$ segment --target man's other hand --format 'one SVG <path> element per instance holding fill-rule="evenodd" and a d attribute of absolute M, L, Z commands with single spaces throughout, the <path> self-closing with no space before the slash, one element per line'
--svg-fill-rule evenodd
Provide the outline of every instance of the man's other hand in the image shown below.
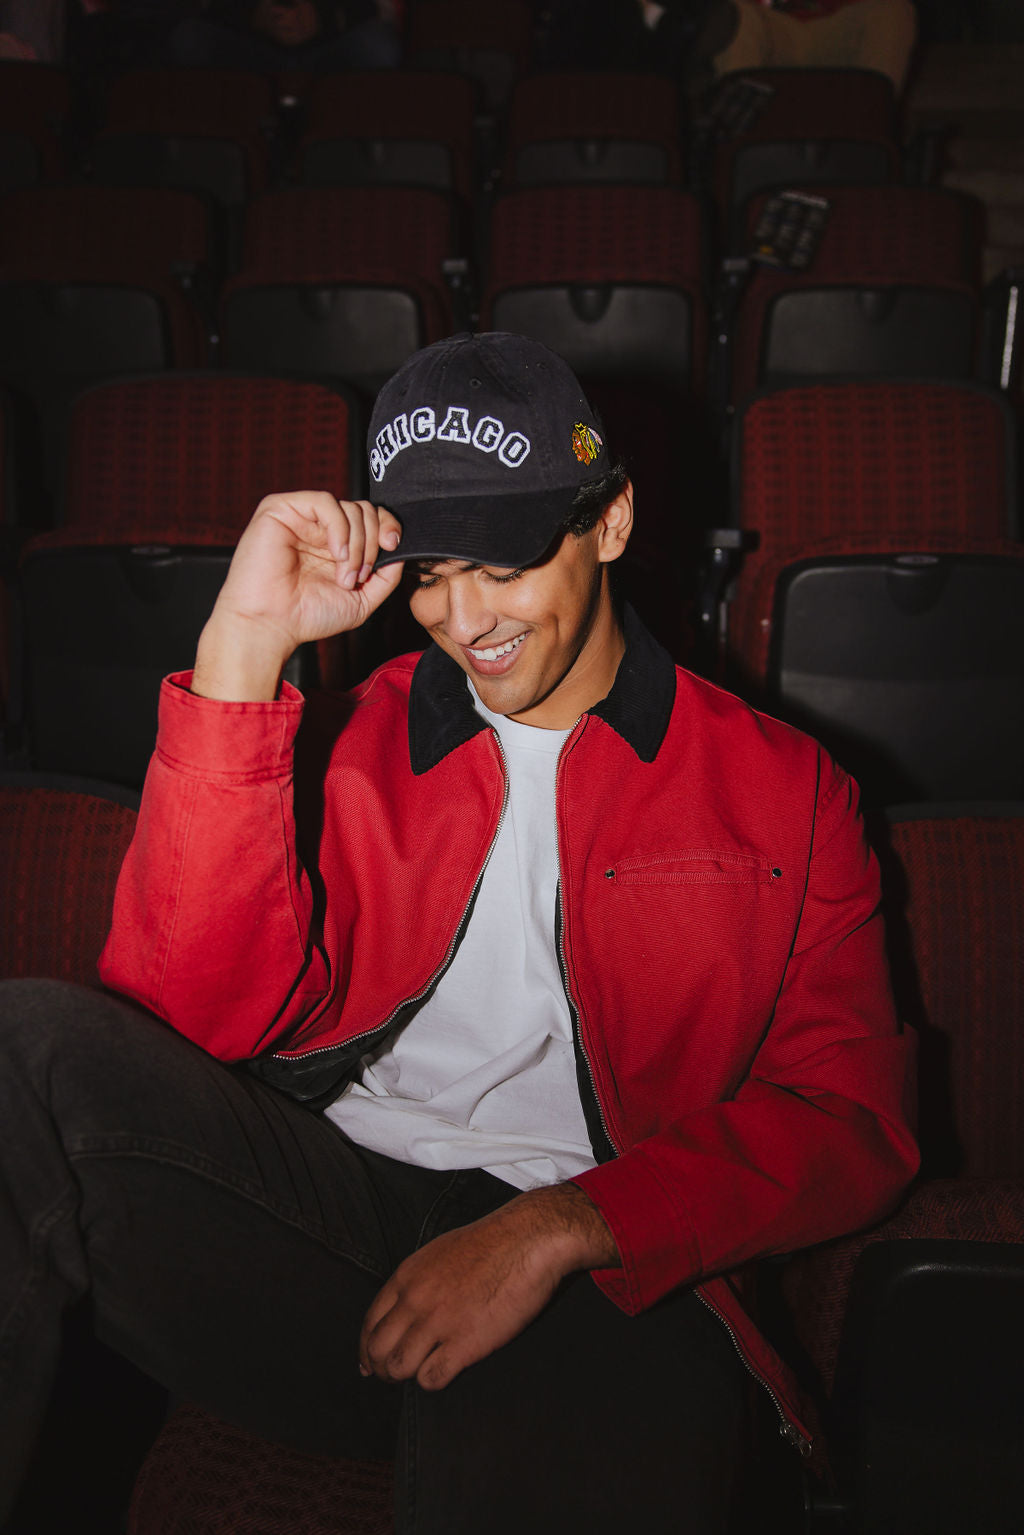
<path fill-rule="evenodd" d="M 263 499 L 240 539 L 224 584 L 199 643 L 192 690 L 202 696 L 237 701 L 274 699 L 282 670 L 298 646 L 358 628 L 398 585 L 403 567 L 398 562 L 375 573 L 373 566 L 381 548 L 395 550 L 401 535 L 400 523 L 386 510 L 366 501 L 339 501 L 330 493 L 309 491 L 276 494 Z"/>
<path fill-rule="evenodd" d="M 439 1236 L 405 1260 L 379 1292 L 365 1317 L 360 1342 L 359 1371 L 393 1383 L 414 1378 L 423 1389 L 440 1390 L 466 1368 L 512 1340 L 542 1311 L 566 1276 L 582 1269 L 618 1266 L 620 1256 L 605 1220 L 585 1194 L 575 1184 L 565 1183 L 523 1194 L 478 1221 Z"/>

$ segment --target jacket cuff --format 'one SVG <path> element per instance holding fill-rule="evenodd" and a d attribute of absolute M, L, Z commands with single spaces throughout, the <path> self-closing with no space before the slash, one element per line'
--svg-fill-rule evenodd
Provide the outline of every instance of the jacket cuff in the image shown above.
<path fill-rule="evenodd" d="M 169 675 L 161 685 L 156 753 L 169 767 L 188 776 L 226 783 L 258 782 L 290 777 L 292 769 L 292 748 L 304 705 L 303 695 L 290 684 L 283 681 L 279 698 L 273 701 L 230 702 L 205 698 L 191 692 L 192 670 Z"/>
<path fill-rule="evenodd" d="M 677 1284 L 698 1279 L 702 1267 L 695 1232 L 678 1198 L 666 1189 L 657 1171 L 639 1145 L 618 1158 L 595 1167 L 574 1178 L 606 1220 L 618 1247 L 622 1267 L 593 1270 L 591 1275 L 602 1291 L 623 1311 L 632 1315 L 647 1309 Z"/>

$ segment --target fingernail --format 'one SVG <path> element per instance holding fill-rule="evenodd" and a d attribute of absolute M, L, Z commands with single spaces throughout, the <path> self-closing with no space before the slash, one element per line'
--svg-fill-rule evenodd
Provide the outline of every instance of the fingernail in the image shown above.
<path fill-rule="evenodd" d="M 358 577 L 357 572 L 353 571 L 349 571 L 345 576 L 342 582 L 343 587 L 347 589 L 351 589 L 355 587 Z"/>
<path fill-rule="evenodd" d="M 373 567 L 368 563 L 364 563 L 359 572 L 359 585 L 367 581 L 372 573 Z"/>
<path fill-rule="evenodd" d="M 359 1372 L 362 1377 L 367 1378 L 371 1375 L 371 1371 L 364 1365 L 360 1361 L 359 1368 Z"/>
<path fill-rule="evenodd" d="M 399 535 L 396 529 L 384 531 L 380 536 L 380 543 L 388 549 L 393 550 L 397 547 L 399 540 Z"/>

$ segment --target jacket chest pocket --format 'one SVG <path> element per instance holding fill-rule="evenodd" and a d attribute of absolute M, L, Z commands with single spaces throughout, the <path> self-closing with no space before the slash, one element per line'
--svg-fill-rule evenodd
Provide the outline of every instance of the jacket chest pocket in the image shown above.
<path fill-rule="evenodd" d="M 761 854 L 709 849 L 688 849 L 624 858 L 605 868 L 604 879 L 617 886 L 732 885 L 773 884 L 783 878 L 783 869 Z"/>

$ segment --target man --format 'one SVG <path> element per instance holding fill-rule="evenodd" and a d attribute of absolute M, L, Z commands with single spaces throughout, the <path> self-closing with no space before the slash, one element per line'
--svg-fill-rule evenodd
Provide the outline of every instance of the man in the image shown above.
<path fill-rule="evenodd" d="M 4 1085 L 12 1215 L 0 1241 L 6 1290 L 19 1296 L 6 1344 L 11 1427 L 39 1416 L 60 1308 L 89 1289 L 101 1334 L 162 1381 L 248 1428 L 313 1449 L 362 1454 L 398 1439 L 400 1531 L 726 1530 L 750 1372 L 769 1390 L 787 1435 L 807 1435 L 786 1373 L 739 1303 L 737 1274 L 749 1260 L 847 1231 L 884 1213 L 917 1165 L 903 1110 L 906 1064 L 885 975 L 875 866 L 864 845 L 851 784 L 814 743 L 673 666 L 632 614 L 618 614 L 608 578 L 630 535 L 633 492 L 577 382 L 560 358 L 526 338 L 497 334 L 449 339 L 414 356 L 380 393 L 369 432 L 372 500 L 341 503 L 325 491 L 269 496 L 254 514 L 200 643 L 195 670 L 165 683 L 160 733 L 101 968 L 104 980 L 174 1026 L 172 1032 L 125 1003 L 39 983 L 5 988 Z M 297 645 L 356 628 L 396 589 L 403 564 L 414 573 L 411 605 L 431 644 L 381 668 L 350 697 L 307 704 L 279 679 Z"/>

